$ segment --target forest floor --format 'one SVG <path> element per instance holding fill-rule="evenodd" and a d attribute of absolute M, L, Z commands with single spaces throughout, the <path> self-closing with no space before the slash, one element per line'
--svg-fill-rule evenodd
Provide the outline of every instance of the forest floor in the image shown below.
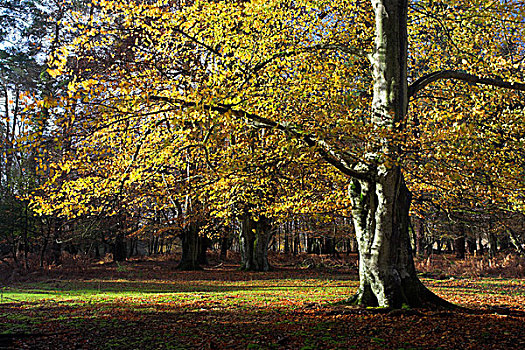
<path fill-rule="evenodd" d="M 525 279 L 500 276 L 458 275 L 453 276 L 438 268 L 432 269 L 428 260 L 420 261 L 423 282 L 438 295 L 471 311 L 435 311 L 422 309 L 394 311 L 356 308 L 337 303 L 354 294 L 358 285 L 355 256 L 338 259 L 304 255 L 294 260 L 274 254 L 272 261 L 276 269 L 266 273 L 240 272 L 234 262 L 236 258 L 222 264 L 216 261 L 202 271 L 194 272 L 177 271 L 174 258 L 136 259 L 119 264 L 106 262 L 66 264 L 62 267 L 27 274 L 2 287 L 0 299 L 0 349 L 304 349 L 525 349 Z"/>

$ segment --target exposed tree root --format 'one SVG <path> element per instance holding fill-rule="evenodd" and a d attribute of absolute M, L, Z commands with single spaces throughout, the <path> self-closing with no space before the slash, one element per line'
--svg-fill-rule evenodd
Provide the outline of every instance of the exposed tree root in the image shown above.
<path fill-rule="evenodd" d="M 397 296 L 392 303 L 392 307 L 382 308 L 387 310 L 404 309 L 423 308 L 433 310 L 460 310 L 467 311 L 468 309 L 451 303 L 439 297 L 431 291 L 419 281 L 419 279 L 415 278 L 410 281 L 410 283 L 403 283 L 395 294 Z M 360 289 L 358 292 L 344 302 L 345 304 L 363 307 L 372 307 L 376 308 L 379 306 L 376 298 L 371 289 L 366 287 Z"/>

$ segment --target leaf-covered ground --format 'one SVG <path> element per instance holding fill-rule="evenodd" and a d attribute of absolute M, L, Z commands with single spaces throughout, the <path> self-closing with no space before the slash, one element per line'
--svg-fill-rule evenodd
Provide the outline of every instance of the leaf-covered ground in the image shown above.
<path fill-rule="evenodd" d="M 120 265 L 106 264 L 96 265 L 76 274 L 54 273 L 36 276 L 25 281 L 2 288 L 0 308 L 0 348 L 67 349 L 346 349 L 525 349 L 525 280 L 489 278 L 469 279 L 423 280 L 429 287 L 447 300 L 471 308 L 472 312 L 409 310 L 386 312 L 379 310 L 354 308 L 335 303 L 349 297 L 356 289 L 358 284 L 354 269 L 310 269 L 282 268 L 266 273 L 249 273 L 237 271 L 235 266 L 221 266 L 198 272 L 181 272 L 174 269 L 175 263 L 158 261 L 137 261 Z"/>

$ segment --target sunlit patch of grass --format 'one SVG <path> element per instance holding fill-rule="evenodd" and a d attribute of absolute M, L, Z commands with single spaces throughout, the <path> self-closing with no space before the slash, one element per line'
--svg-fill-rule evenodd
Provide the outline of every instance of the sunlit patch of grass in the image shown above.
<path fill-rule="evenodd" d="M 4 290 L 4 302 L 41 302 L 51 301 L 72 304 L 77 302 L 102 304 L 115 302 L 130 303 L 136 302 L 145 303 L 170 303 L 189 304 L 197 302 L 219 302 L 225 306 L 241 305 L 244 303 L 267 306 L 269 304 L 283 306 L 308 302 L 329 302 L 347 297 L 357 286 L 356 281 L 277 279 L 275 280 L 262 280 L 227 282 L 221 281 L 175 281 L 159 283 L 159 281 L 99 280 L 81 281 L 63 281 L 54 284 L 46 283 L 32 283 Z"/>
<path fill-rule="evenodd" d="M 156 280 L 146 281 L 94 279 L 85 281 L 67 280 L 24 284 L 11 288 L 3 288 L 2 303 L 24 303 L 26 308 L 38 308 L 43 305 L 54 306 L 52 305 L 92 307 L 96 305 L 103 309 L 104 304 L 140 310 L 147 313 L 145 306 L 167 305 L 185 309 L 208 309 L 233 308 L 247 310 L 254 308 L 288 309 L 311 303 L 327 303 L 343 300 L 354 293 L 358 285 L 358 281 L 321 279 L 274 279 L 239 281 L 215 281 L 207 280 L 185 281 L 162 281 Z M 521 280 L 510 280 L 491 278 L 482 279 L 460 279 L 440 280 L 424 279 L 424 283 L 444 297 L 453 301 L 460 296 L 464 297 L 489 295 L 493 298 L 498 295 L 509 297 L 525 297 L 525 282 Z"/>

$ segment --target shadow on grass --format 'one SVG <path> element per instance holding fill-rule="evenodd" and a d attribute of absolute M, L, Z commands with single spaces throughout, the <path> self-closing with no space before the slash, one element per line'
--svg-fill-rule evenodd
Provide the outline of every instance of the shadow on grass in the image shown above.
<path fill-rule="evenodd" d="M 265 349 L 279 348 L 300 349 L 398 349 L 403 348 L 426 349 L 456 349 L 468 347 L 474 349 L 516 349 L 525 347 L 525 340 L 521 334 L 524 317 L 501 317 L 497 315 L 468 315 L 452 312 L 444 314 L 427 312 L 417 315 L 405 315 L 340 313 L 328 306 L 312 310 L 305 307 L 283 310 L 270 306 L 263 308 L 232 308 L 220 303 L 206 306 L 196 303 L 185 308 L 154 304 L 143 304 L 131 306 L 119 303 L 104 305 L 83 305 L 69 306 L 52 304 L 44 313 L 32 314 L 34 325 L 38 324 L 38 333 L 14 337 L 13 348 L 66 349 L 80 348 L 113 349 Z M 17 311 L 23 314 L 30 314 L 31 310 L 22 309 Z"/>
<path fill-rule="evenodd" d="M 461 279 L 457 280 L 453 279 L 454 280 L 427 280 L 430 287 L 452 292 L 472 293 L 477 294 L 483 293 L 490 294 L 496 294 L 508 296 L 525 296 L 525 289 L 523 283 L 513 284 L 508 280 L 500 279 L 489 280 L 491 279 L 477 280 Z"/>

